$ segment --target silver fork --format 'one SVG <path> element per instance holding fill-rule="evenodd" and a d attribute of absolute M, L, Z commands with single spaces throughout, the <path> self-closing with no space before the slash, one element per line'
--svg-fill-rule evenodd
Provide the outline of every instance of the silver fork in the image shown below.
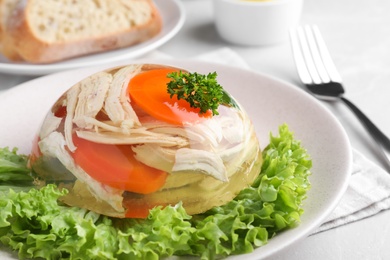
<path fill-rule="evenodd" d="M 317 26 L 312 26 L 306 25 L 290 32 L 291 44 L 298 74 L 301 80 L 313 95 L 320 99 L 327 100 L 340 100 L 351 109 L 360 121 L 376 142 L 380 148 L 380 152 L 382 156 L 388 172 L 390 172 L 390 139 L 366 116 L 356 106 L 343 96 L 344 90 L 341 77 L 338 72 L 332 60 L 325 43 Z"/>

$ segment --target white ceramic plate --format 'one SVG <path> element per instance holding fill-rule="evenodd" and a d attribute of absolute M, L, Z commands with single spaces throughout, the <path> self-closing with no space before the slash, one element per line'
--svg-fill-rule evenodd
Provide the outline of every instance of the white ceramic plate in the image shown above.
<path fill-rule="evenodd" d="M 275 253 L 292 245 L 299 240 L 307 236 L 323 222 L 336 205 L 347 187 L 351 164 L 351 149 L 345 132 L 339 123 L 331 113 L 315 99 L 300 89 L 283 81 L 264 75 L 245 70 L 214 64 L 194 61 L 160 60 L 151 62 L 177 66 L 202 73 L 217 71 L 218 75 L 218 80 L 241 104 L 251 117 L 257 131 L 262 147 L 268 143 L 270 130 L 276 135 L 280 125 L 286 122 L 312 157 L 313 163 L 311 180 L 312 186 L 304 206 L 305 212 L 302 217 L 302 222 L 300 226 L 282 233 L 271 239 L 268 244 L 247 255 L 233 256 L 228 259 L 258 259 L 270 256 Z M 46 113 L 59 96 L 72 85 L 86 76 L 102 68 L 89 68 L 55 74 L 36 79 L 13 88 L 0 95 L 0 121 L 2 125 L 0 129 L 0 146 L 19 147 L 21 153 L 29 153 L 33 137 Z M 6 252 L 0 252 L 0 258 L 4 259 L 1 254 Z"/>
<path fill-rule="evenodd" d="M 142 43 L 130 47 L 76 58 L 61 62 L 42 65 L 31 64 L 22 62 L 20 63 L 11 62 L 5 58 L 0 53 L 0 72 L 4 73 L 22 75 L 43 75 L 66 70 L 84 67 L 101 65 L 135 58 L 145 54 L 157 48 L 165 43 L 173 37 L 181 28 L 185 19 L 185 15 L 184 8 L 180 0 L 154 0 L 157 7 L 160 11 L 163 21 L 163 26 L 162 30 L 158 35 L 151 39 Z"/>

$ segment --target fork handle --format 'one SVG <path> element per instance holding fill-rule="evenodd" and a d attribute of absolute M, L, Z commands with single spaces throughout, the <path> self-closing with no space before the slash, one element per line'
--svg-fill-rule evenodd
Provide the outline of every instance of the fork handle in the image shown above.
<path fill-rule="evenodd" d="M 341 100 L 353 111 L 360 121 L 376 142 L 381 148 L 383 156 L 386 162 L 387 169 L 390 173 L 390 139 L 377 127 L 375 125 L 366 115 L 351 102 L 345 98 L 344 97 L 340 97 Z"/>

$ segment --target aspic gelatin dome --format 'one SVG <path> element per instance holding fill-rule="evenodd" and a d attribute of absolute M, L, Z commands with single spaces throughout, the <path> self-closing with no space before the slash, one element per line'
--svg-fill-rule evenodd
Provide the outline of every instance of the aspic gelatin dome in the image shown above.
<path fill-rule="evenodd" d="M 48 113 L 38 133 L 30 161 L 34 173 L 42 184 L 54 183 L 69 190 L 69 193 L 60 199 L 66 204 L 84 208 L 109 216 L 124 218 L 145 218 L 152 207 L 182 204 L 188 214 L 202 213 L 215 206 L 223 205 L 231 200 L 243 189 L 249 186 L 259 174 L 262 161 L 261 152 L 254 128 L 248 116 L 235 99 L 223 90 L 223 95 L 229 99 L 229 103 L 219 105 L 213 113 L 212 109 L 203 112 L 186 101 L 168 93 L 167 84 L 173 79 L 167 76 L 171 73 L 190 73 L 183 69 L 153 64 L 133 64 L 99 72 L 86 78 L 73 86 L 60 97 Z"/>

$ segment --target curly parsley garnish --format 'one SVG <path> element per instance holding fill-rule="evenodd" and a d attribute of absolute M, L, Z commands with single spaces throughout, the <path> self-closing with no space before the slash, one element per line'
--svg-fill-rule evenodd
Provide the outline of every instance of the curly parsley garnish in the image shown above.
<path fill-rule="evenodd" d="M 184 99 L 189 103 L 191 107 L 200 109 L 200 114 L 205 113 L 210 109 L 215 116 L 219 114 L 217 110 L 220 104 L 231 106 L 236 106 L 235 102 L 232 99 L 225 91 L 221 85 L 216 81 L 217 73 L 215 72 L 205 75 L 194 72 L 195 73 L 185 73 L 181 72 L 173 72 L 168 74 L 167 76 L 172 79 L 167 85 L 167 90 L 171 98 L 176 95 L 179 100 Z"/>

